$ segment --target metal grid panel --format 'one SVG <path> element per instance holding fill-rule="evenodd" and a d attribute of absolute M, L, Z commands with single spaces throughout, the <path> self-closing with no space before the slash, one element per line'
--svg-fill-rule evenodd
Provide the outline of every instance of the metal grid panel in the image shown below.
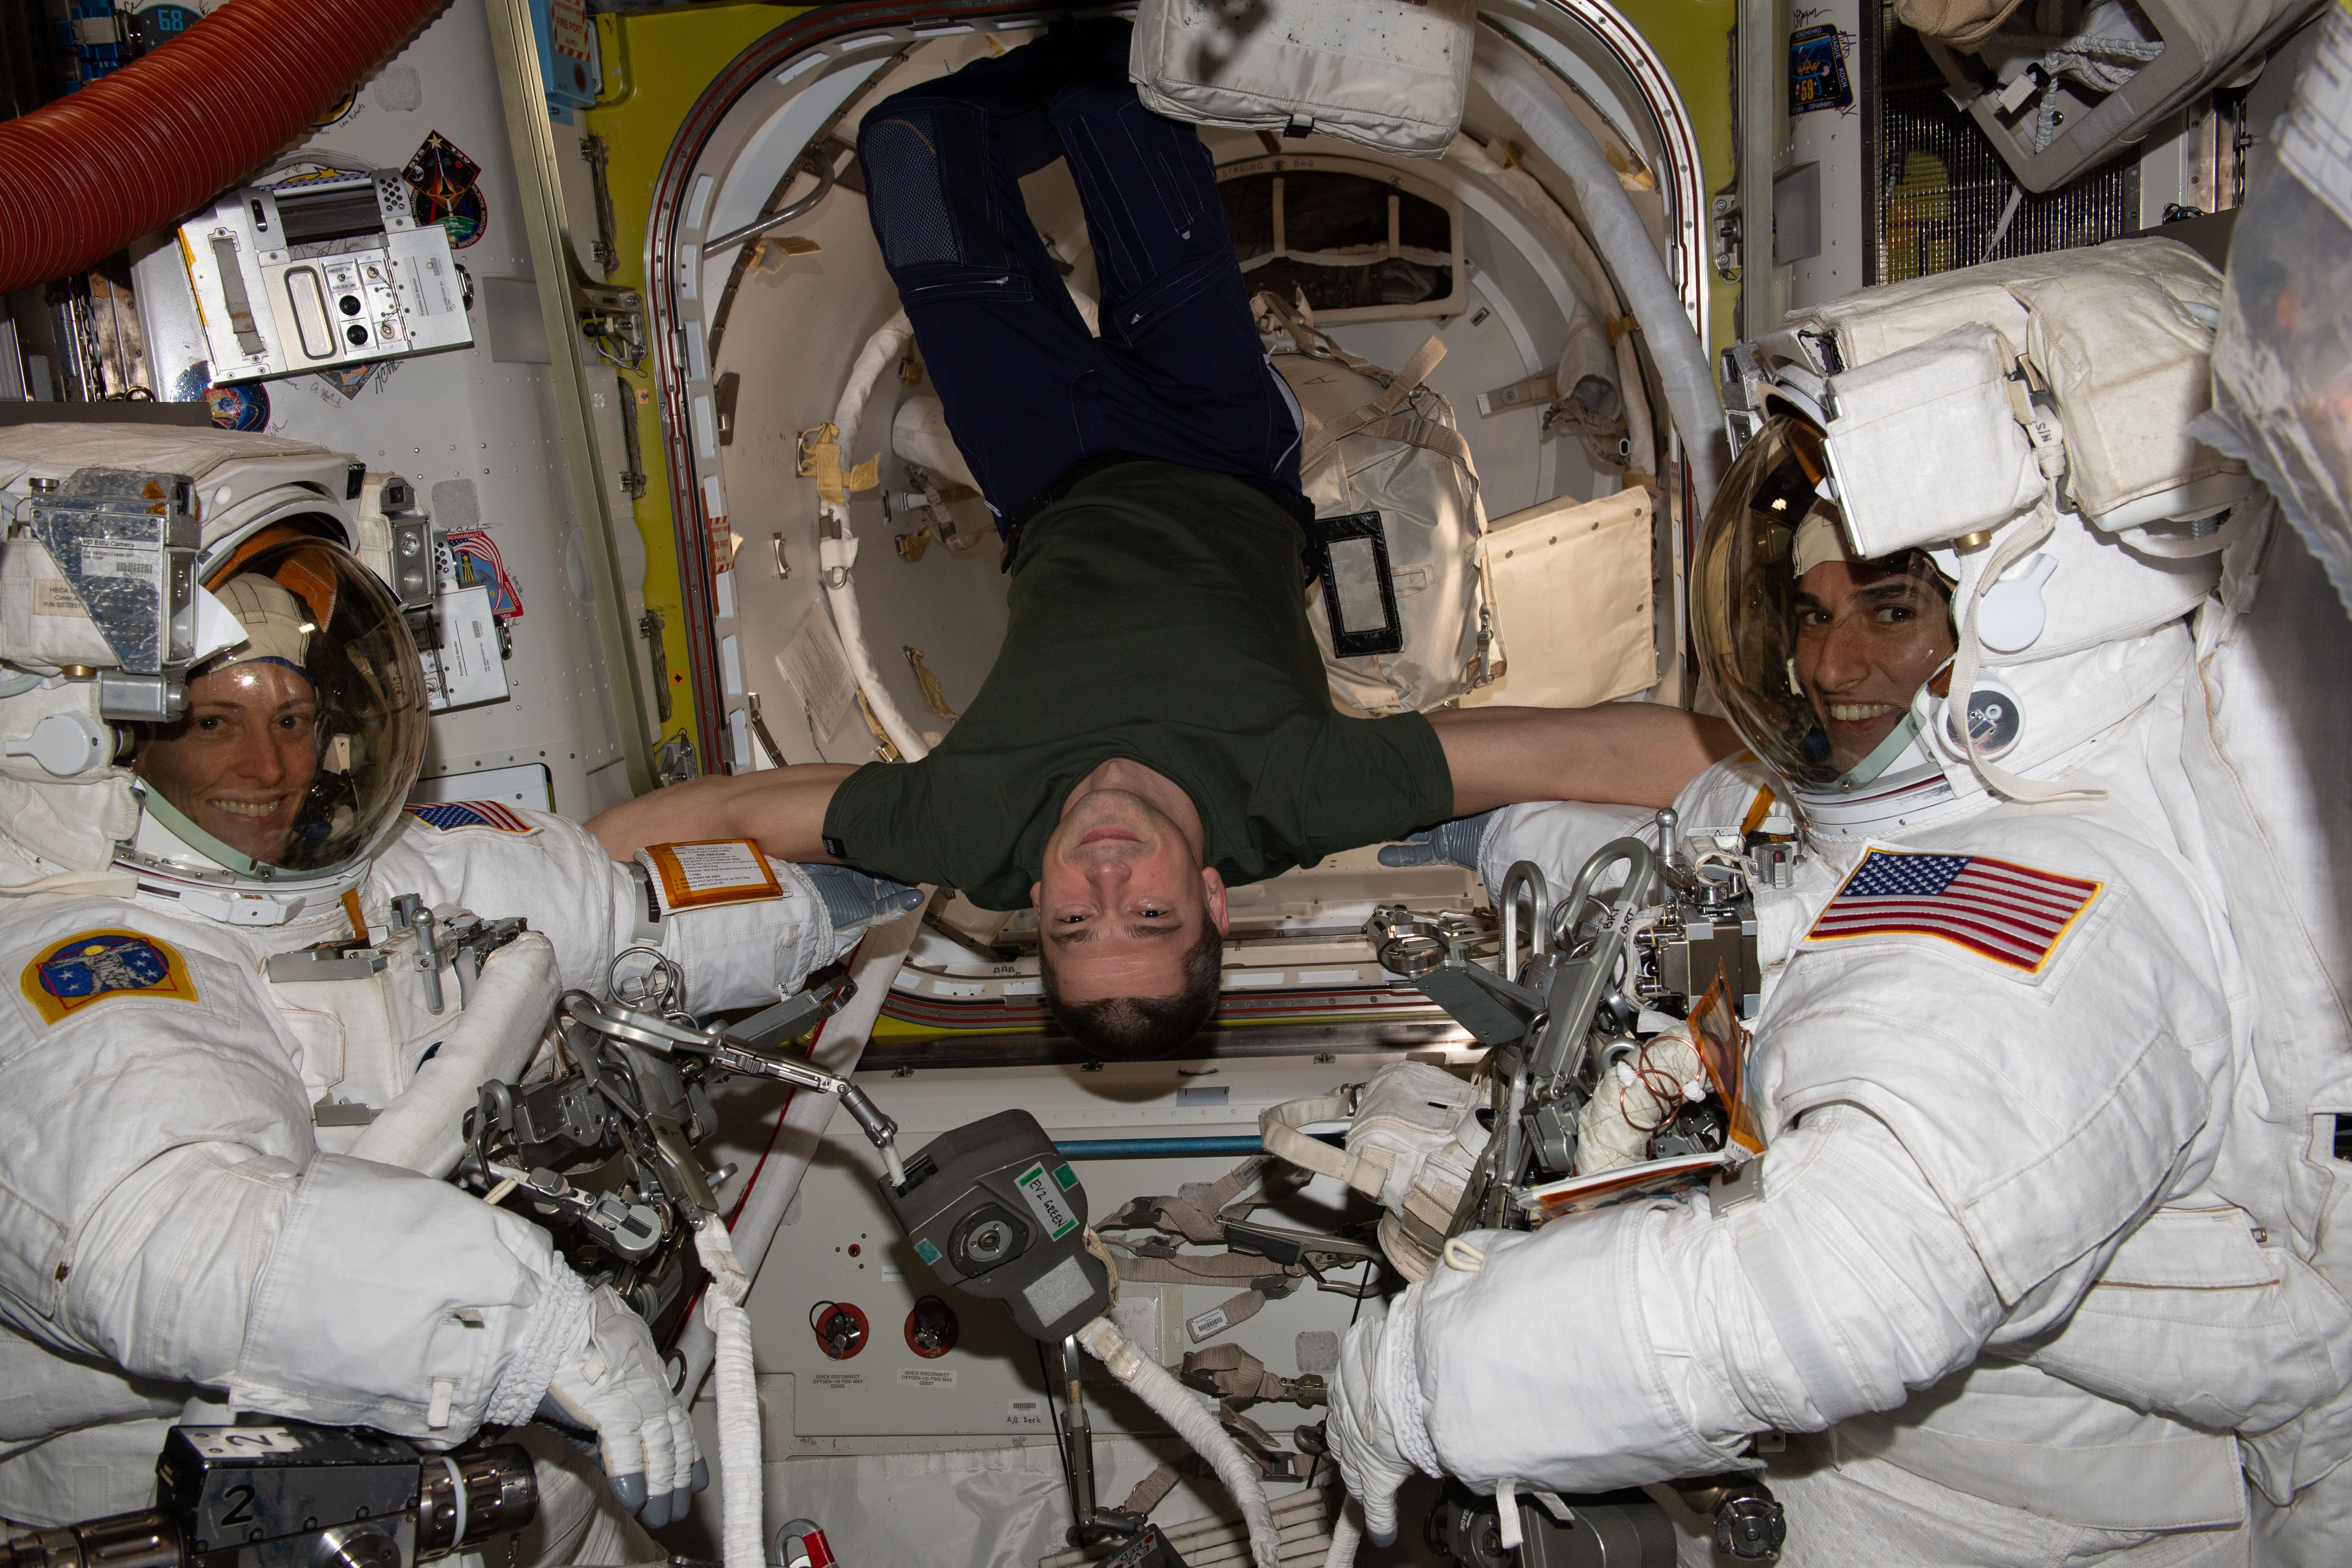
<path fill-rule="evenodd" d="M 1871 128 L 1874 175 L 1871 283 L 1895 282 L 2000 258 L 2099 244 L 2138 228 L 2138 166 L 2128 155 L 2055 192 L 2038 195 L 2022 192 L 1990 141 L 1946 94 L 1946 82 L 1913 29 L 1895 19 L 1892 0 L 1883 0 L 1878 33 L 1876 110 Z"/>

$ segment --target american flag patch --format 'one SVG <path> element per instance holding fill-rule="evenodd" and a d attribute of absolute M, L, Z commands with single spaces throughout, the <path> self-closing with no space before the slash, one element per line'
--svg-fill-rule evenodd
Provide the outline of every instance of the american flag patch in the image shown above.
<path fill-rule="evenodd" d="M 1895 935 L 1927 936 L 1947 941 L 1994 962 L 2031 973 L 2039 973 L 2064 935 L 2099 896 L 2105 884 L 1983 856 L 1869 851 L 1815 921 L 1805 940 L 1811 943 Z"/>
<path fill-rule="evenodd" d="M 510 833 L 529 833 L 536 830 L 499 803 L 489 801 L 415 804 L 408 805 L 405 812 L 430 826 L 443 831 L 469 826 L 483 826 Z"/>

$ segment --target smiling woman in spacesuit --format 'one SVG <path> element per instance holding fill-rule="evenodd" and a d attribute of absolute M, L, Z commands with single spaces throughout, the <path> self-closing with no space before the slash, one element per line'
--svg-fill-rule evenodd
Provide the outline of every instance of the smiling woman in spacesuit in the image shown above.
<path fill-rule="evenodd" d="M 182 721 L 156 728 L 138 748 L 134 767 L 194 825 L 257 861 L 284 866 L 300 812 L 319 774 L 320 739 L 320 694 L 303 661 L 313 626 L 292 594 L 268 577 L 247 573 L 226 584 L 219 596 L 245 626 L 250 639 L 189 682 L 189 710 Z"/>

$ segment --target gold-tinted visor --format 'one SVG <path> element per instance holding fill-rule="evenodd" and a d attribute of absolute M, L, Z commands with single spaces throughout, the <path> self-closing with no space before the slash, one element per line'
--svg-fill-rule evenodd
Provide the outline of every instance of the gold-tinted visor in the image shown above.
<path fill-rule="evenodd" d="M 1955 646 L 1948 584 L 1924 552 L 1909 551 L 1870 561 L 1852 556 L 1837 504 L 1827 492 L 1821 432 L 1801 416 L 1785 413 L 1771 419 L 1744 447 L 1705 520 L 1692 584 L 1695 642 L 1702 668 L 1732 721 L 1762 761 L 1800 789 L 1852 788 L 1881 773 L 1912 738 L 1911 700 L 1950 659 Z"/>
<path fill-rule="evenodd" d="M 247 639 L 190 671 L 187 714 L 174 723 L 143 726 L 131 765 L 147 786 L 149 805 L 180 838 L 231 872 L 327 875 L 371 850 L 384 826 L 401 810 L 422 761 L 427 722 L 421 666 L 408 628 L 389 590 L 341 545 L 282 528 L 247 544 L 206 584 L 246 629 Z"/>

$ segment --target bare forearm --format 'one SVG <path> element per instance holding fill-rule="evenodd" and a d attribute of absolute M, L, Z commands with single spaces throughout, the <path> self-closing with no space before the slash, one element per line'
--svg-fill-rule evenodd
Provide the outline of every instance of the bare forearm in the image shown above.
<path fill-rule="evenodd" d="M 1723 721 L 1655 703 L 1613 703 L 1581 709 L 1490 708 L 1449 710 L 1431 716 L 1453 774 L 1455 815 L 1467 815 L 1524 801 L 1563 800 L 1643 806 L 1667 805 L 1703 768 L 1739 750 L 1738 735 Z"/>
<path fill-rule="evenodd" d="M 817 763 L 740 775 L 693 780 L 655 791 L 600 814 L 586 825 L 615 859 L 625 859 L 651 844 L 723 838 L 751 838 L 774 858 L 806 863 L 830 863 L 823 846 L 823 820 L 834 789 L 856 769 L 852 765 Z"/>

